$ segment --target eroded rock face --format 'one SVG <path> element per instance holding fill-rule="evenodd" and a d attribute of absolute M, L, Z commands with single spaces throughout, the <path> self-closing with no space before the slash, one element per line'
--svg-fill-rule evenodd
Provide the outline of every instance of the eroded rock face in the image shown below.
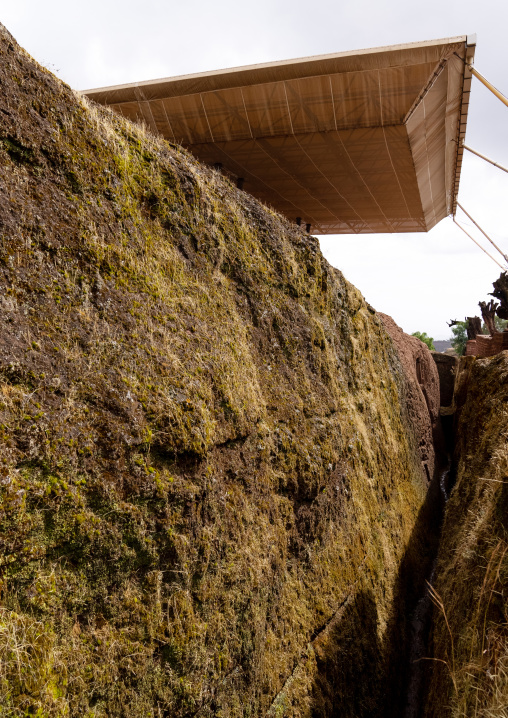
<path fill-rule="evenodd" d="M 507 608 L 508 542 L 507 527 L 508 503 L 508 350 L 488 359 L 461 358 L 455 393 L 456 415 L 454 463 L 455 483 L 447 505 L 436 569 L 435 587 L 437 599 L 433 617 L 433 626 L 428 665 L 430 675 L 428 698 L 422 714 L 426 718 L 458 718 L 464 716 L 502 716 L 508 704 L 508 612 Z"/>
<path fill-rule="evenodd" d="M 405 627 L 393 633 L 411 566 L 420 562 L 427 545 L 415 527 L 427 493 L 420 460 L 432 471 L 431 429 L 425 430 L 425 397 L 432 418 L 436 407 L 425 352 L 402 348 L 400 360 L 382 325 L 358 291 L 322 258 L 317 242 L 181 150 L 106 111 L 89 105 L 35 62 L 0 27 L 0 298 L 0 559 L 3 571 L 0 646 L 2 707 L 11 715 L 38 714 L 118 718 L 159 717 L 239 718 L 283 715 L 359 718 L 380 714 L 388 672 L 397 676 Z M 24 664 L 10 660 L 22 640 L 30 646 Z M 415 357 L 421 357 L 422 387 L 411 373 Z M 353 690 L 345 677 L 363 676 Z"/>
<path fill-rule="evenodd" d="M 385 328 L 395 344 L 407 384 L 406 404 L 409 418 L 418 441 L 418 446 L 422 467 L 429 483 L 432 479 L 436 468 L 436 449 L 439 453 L 443 447 L 443 439 L 440 418 L 440 386 L 438 370 L 428 347 L 416 337 L 408 335 L 387 315 L 379 313 Z"/>
<path fill-rule="evenodd" d="M 432 356 L 436 365 L 438 371 L 440 387 L 440 403 L 441 407 L 452 407 L 455 384 L 459 363 L 459 357 L 453 355 L 436 352 L 432 352 Z"/>

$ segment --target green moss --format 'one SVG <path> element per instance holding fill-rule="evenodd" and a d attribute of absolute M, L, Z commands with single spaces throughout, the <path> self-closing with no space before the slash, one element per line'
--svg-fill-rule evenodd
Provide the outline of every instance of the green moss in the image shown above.
<path fill-rule="evenodd" d="M 11 355 L 1 369 L 2 467 L 0 529 L 5 625 L 39 626 L 46 642 L 40 655 L 32 653 L 2 716 L 31 709 L 43 716 L 225 716 L 265 716 L 282 690 L 284 715 L 308 716 L 343 669 L 329 659 L 339 644 L 324 629 L 348 600 L 358 605 L 345 619 L 346 627 L 358 626 L 359 614 L 368 608 L 372 631 L 385 640 L 402 559 L 424 497 L 424 483 L 400 402 L 403 389 L 393 345 L 357 290 L 324 260 L 315 241 L 184 152 L 78 97 L 22 54 L 15 56 L 21 75 L 31 78 L 22 91 L 5 77 L 4 97 L 17 98 L 19 143 L 31 148 L 43 175 L 34 184 L 32 167 L 2 156 L 15 207 L 24 207 L 3 237 L 2 256 L 16 257 L 16 265 L 6 265 L 5 281 L 12 289 L 12 323 L 5 324 Z M 43 131 L 24 108 L 34 103 L 53 131 Z M 373 681 L 381 682 L 383 656 L 379 647 Z M 343 715 L 358 718 L 354 701 L 342 707 Z"/>
<path fill-rule="evenodd" d="M 485 716 L 503 718 L 508 702 L 508 616 L 506 596 L 508 569 L 507 493 L 508 457 L 507 443 L 508 359 L 506 351 L 491 359 L 462 358 L 455 396 L 457 404 L 455 462 L 456 481 L 448 503 L 438 559 L 433 636 L 433 656 L 436 660 L 431 672 L 429 699 L 425 714 L 429 717 Z"/>

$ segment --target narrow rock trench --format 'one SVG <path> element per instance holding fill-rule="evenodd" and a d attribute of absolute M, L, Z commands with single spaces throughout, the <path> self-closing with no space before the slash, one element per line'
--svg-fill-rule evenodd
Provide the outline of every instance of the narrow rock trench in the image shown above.
<path fill-rule="evenodd" d="M 383 646 L 384 678 L 380 685 L 379 715 L 383 718 L 421 718 L 428 682 L 429 651 L 428 638 L 431 633 L 432 603 L 428 588 L 434 577 L 450 477 L 452 473 L 451 462 L 454 441 L 452 407 L 457 362 L 455 358 L 437 354 L 432 355 L 418 340 L 403 333 L 390 317 L 381 315 L 384 326 L 394 343 L 400 360 L 401 375 L 405 377 L 405 388 L 402 393 L 404 409 L 417 442 L 422 469 L 429 481 L 424 502 L 421 506 L 400 564 L 392 602 L 391 613 Z M 365 711 L 354 718 L 373 717 Z"/>
<path fill-rule="evenodd" d="M 434 582 L 436 571 L 437 554 L 432 564 L 430 573 L 426 581 L 423 594 L 416 606 L 410 620 L 410 627 L 408 656 L 409 660 L 407 690 L 403 718 L 421 718 L 425 699 L 427 661 L 429 660 L 429 639 L 432 616 L 432 601 L 431 588 Z M 438 506 L 443 517 L 448 497 L 449 481 L 451 462 L 449 461 L 447 467 L 439 473 L 440 500 Z"/>
<path fill-rule="evenodd" d="M 406 633 L 407 646 L 405 652 L 407 663 L 404 684 L 402 691 L 403 701 L 402 709 L 392 713 L 389 708 L 385 715 L 394 717 L 400 715 L 404 718 L 422 718 L 427 696 L 430 665 L 432 661 L 430 641 L 432 626 L 433 609 L 432 588 L 436 579 L 437 561 L 441 531 L 449 495 L 453 482 L 454 468 L 453 464 L 454 444 L 453 418 L 451 414 L 440 417 L 442 440 L 435 443 L 436 459 L 436 470 L 434 479 L 429 487 L 428 502 L 431 508 L 432 522 L 431 530 L 435 533 L 431 551 L 431 563 L 421 587 L 420 597 L 410 613 L 409 622 L 409 629 Z M 447 365 L 452 367 L 451 371 L 443 372 L 438 358 L 436 362 L 439 370 L 441 403 L 451 407 L 453 403 L 453 379 L 456 365 Z M 450 372 L 452 376 L 452 384 L 450 392 Z"/>

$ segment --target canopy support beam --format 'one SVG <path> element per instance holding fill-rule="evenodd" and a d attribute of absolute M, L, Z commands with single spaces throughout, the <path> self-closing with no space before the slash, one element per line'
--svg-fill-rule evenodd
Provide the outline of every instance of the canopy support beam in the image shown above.
<path fill-rule="evenodd" d="M 487 239 L 503 257 L 508 264 L 508 257 L 496 244 L 486 233 L 479 225 L 471 216 L 462 206 L 457 200 L 457 205 L 466 215 L 482 233 Z"/>
<path fill-rule="evenodd" d="M 508 169 L 492 160 L 486 156 L 471 148 L 464 143 L 462 143 L 462 147 L 470 152 L 475 155 L 483 159 L 491 164 L 496 167 L 508 173 Z"/>
<path fill-rule="evenodd" d="M 453 220 L 456 225 L 485 253 L 503 270 L 505 269 L 478 241 L 456 220 L 457 219 L 453 215 Z"/>
<path fill-rule="evenodd" d="M 469 64 L 468 67 L 472 74 L 497 97 L 508 107 L 508 99 L 484 77 L 476 70 L 472 64 Z"/>
<path fill-rule="evenodd" d="M 504 104 L 508 107 L 508 99 L 491 83 L 482 75 L 477 71 L 473 65 L 469 60 L 465 60 L 456 52 L 453 54 L 460 59 L 466 66 L 474 76 L 496 96 Z"/>

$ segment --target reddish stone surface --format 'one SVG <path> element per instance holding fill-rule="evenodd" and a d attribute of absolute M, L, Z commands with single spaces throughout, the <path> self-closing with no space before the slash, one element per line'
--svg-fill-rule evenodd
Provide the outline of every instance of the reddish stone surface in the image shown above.
<path fill-rule="evenodd" d="M 432 356 L 438 371 L 440 387 L 440 403 L 441 407 L 448 407 L 452 405 L 456 375 L 459 363 L 459 357 L 436 352 L 432 352 Z"/>
<path fill-rule="evenodd" d="M 404 333 L 391 317 L 378 312 L 386 330 L 395 344 L 400 360 L 403 373 L 406 379 L 406 404 L 409 417 L 417 440 L 423 469 L 429 481 L 433 478 L 436 467 L 436 448 L 439 453 L 444 445 L 440 416 L 440 387 L 438 371 L 430 351 L 426 345 L 418 339 Z"/>
<path fill-rule="evenodd" d="M 465 356 L 475 356 L 477 352 L 476 341 L 477 340 L 468 340 L 466 344 L 466 347 Z"/>
<path fill-rule="evenodd" d="M 476 356 L 484 358 L 493 356 L 504 350 L 508 350 L 508 332 L 504 331 L 496 334 L 493 337 L 488 335 L 477 335 L 476 340 L 468 340 L 466 347 L 466 356 Z"/>

